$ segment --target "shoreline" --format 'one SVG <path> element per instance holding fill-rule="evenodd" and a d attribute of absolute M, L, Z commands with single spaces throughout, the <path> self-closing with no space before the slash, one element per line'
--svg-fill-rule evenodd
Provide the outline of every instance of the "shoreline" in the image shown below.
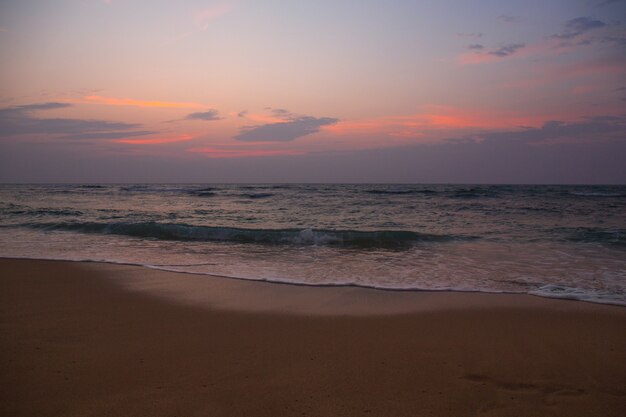
<path fill-rule="evenodd" d="M 353 288 L 359 290 L 399 293 L 452 294 L 464 294 L 516 296 L 524 296 L 537 297 L 543 299 L 578 302 L 600 305 L 626 308 L 626 304 L 608 301 L 601 301 L 564 296 L 551 296 L 530 292 L 496 291 L 453 289 L 400 288 L 371 286 L 354 283 L 312 283 L 275 279 L 258 279 L 199 272 L 176 270 L 158 266 L 138 263 L 102 260 L 91 260 L 87 259 L 77 260 L 50 258 L 32 258 L 28 257 L 0 256 L 0 262 L 13 260 L 20 261 L 52 262 L 71 263 L 89 265 L 113 266 L 137 268 L 148 271 L 156 271 L 171 274 L 195 277 L 205 277 L 211 279 L 259 283 L 282 286 L 312 288 L 327 288 L 348 289 Z"/>
<path fill-rule="evenodd" d="M 462 416 L 485 415 L 620 416 L 626 408 L 626 333 L 626 310 L 621 307 L 521 295 L 473 293 L 382 291 L 359 288 L 308 287 L 195 276 L 114 264 L 0 259 L 0 414 L 16 416 L 55 415 L 73 416 L 128 415 L 252 415 L 265 416 L 288 415 Z"/>

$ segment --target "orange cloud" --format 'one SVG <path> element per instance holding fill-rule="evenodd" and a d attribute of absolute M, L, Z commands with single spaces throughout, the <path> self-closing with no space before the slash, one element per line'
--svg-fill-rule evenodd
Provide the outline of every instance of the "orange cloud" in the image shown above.
<path fill-rule="evenodd" d="M 112 142 L 127 144 L 147 145 L 162 144 L 172 143 L 188 141 L 194 138 L 189 135 L 184 134 L 179 136 L 171 137 L 162 137 L 139 139 L 120 139 L 112 140 Z"/>
<path fill-rule="evenodd" d="M 210 158 L 234 158 L 259 157 L 293 155 L 301 155 L 306 152 L 291 150 L 269 150 L 247 149 L 223 149 L 207 147 L 203 147 L 201 148 L 194 148 L 186 150 L 189 152 L 202 154 Z"/>
<path fill-rule="evenodd" d="M 246 113 L 243 117 L 250 120 L 257 122 L 264 123 L 264 124 L 277 123 L 285 122 L 285 119 L 277 117 L 270 115 L 266 115 L 250 113 Z"/>
<path fill-rule="evenodd" d="M 424 112 L 411 115 L 390 116 L 358 121 L 341 121 L 334 125 L 325 126 L 324 130 L 337 134 L 353 134 L 357 133 L 370 134 L 380 133 L 392 136 L 417 138 L 425 136 L 425 132 L 432 133 L 439 131 L 461 130 L 465 129 L 484 130 L 507 128 L 513 128 L 521 126 L 541 126 L 543 118 L 493 111 L 466 110 L 452 107 L 431 105 L 424 108 Z"/>
<path fill-rule="evenodd" d="M 106 97 L 94 95 L 83 96 L 83 103 L 100 104 L 114 106 L 131 106 L 138 107 L 161 108 L 206 108 L 207 106 L 199 103 L 183 102 L 148 101 L 125 98 L 120 98 Z"/>

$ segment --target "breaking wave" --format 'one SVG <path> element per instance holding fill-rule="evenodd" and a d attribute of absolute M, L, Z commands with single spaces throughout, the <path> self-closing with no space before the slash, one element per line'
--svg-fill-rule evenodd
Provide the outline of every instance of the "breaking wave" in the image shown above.
<path fill-rule="evenodd" d="M 252 229 L 225 227 L 198 226 L 185 224 L 146 222 L 130 223 L 61 222 L 57 223 L 36 223 L 24 224 L 20 226 L 47 231 L 68 231 L 84 233 L 110 234 L 164 240 L 199 241 L 212 241 L 242 243 L 252 243 L 307 246 L 311 245 L 365 248 L 401 248 L 427 242 L 442 242 L 471 239 L 473 237 L 427 234 L 410 231 L 367 231 L 345 230 L 303 229 Z"/>

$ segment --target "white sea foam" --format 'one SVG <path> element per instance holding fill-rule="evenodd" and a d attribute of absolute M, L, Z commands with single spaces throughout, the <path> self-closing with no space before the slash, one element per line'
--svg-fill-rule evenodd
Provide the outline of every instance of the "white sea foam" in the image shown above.
<path fill-rule="evenodd" d="M 544 285 L 534 290 L 529 291 L 528 294 L 535 295 L 548 298 L 567 299 L 591 302 L 595 303 L 610 304 L 626 306 L 626 297 L 623 291 L 624 290 L 616 291 L 588 288 L 580 288 L 549 284 L 548 285 Z"/>
<path fill-rule="evenodd" d="M 186 270 L 184 267 L 203 265 L 211 265 L 211 263 L 188 265 L 156 265 L 105 259 L 42 257 L 35 258 L 20 256 L 6 257 L 0 255 L 0 259 L 26 259 L 86 263 L 102 263 L 118 265 L 135 266 L 167 272 L 212 277 L 216 278 L 263 282 L 285 285 L 320 287 L 353 287 L 385 291 L 447 292 L 479 293 L 492 294 L 524 294 L 548 298 L 564 299 L 611 305 L 626 306 L 626 298 L 623 293 L 616 293 L 609 291 L 559 286 L 555 285 L 545 285 L 526 291 L 503 290 L 495 288 L 471 288 L 460 286 L 433 286 L 429 287 L 401 285 L 380 285 L 373 283 L 366 283 L 354 281 L 313 282 L 291 278 L 251 276 L 239 275 L 226 275 L 222 273 L 209 271 L 203 272 Z"/>

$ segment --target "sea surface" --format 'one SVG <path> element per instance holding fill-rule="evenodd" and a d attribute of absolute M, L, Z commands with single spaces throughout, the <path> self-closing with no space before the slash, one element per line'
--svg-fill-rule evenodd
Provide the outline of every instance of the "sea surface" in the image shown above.
<path fill-rule="evenodd" d="M 0 185 L 0 257 L 102 261 L 142 265 L 171 271 L 313 285 L 347 285 L 400 290 L 436 290 L 521 293 L 626 306 L 626 186 L 395 185 L 259 184 L 238 185 L 216 184 L 76 184 L 70 185 Z"/>

